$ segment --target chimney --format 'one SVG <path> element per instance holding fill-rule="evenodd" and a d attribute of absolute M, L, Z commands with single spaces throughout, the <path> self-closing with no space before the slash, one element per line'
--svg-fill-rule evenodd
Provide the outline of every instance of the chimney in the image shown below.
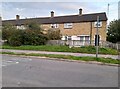
<path fill-rule="evenodd" d="M 79 15 L 82 15 L 82 9 L 80 7 L 79 11 Z"/>
<path fill-rule="evenodd" d="M 2 17 L 0 15 L 0 31 L 2 28 L 1 29 L 2 24 Z"/>
<path fill-rule="evenodd" d="M 0 15 L 0 20 L 1 22 L 2 18 Z"/>
<path fill-rule="evenodd" d="M 54 13 L 55 12 L 51 11 L 51 17 L 54 17 Z"/>
<path fill-rule="evenodd" d="M 16 15 L 16 20 L 19 20 L 20 18 L 20 16 L 18 15 Z"/>

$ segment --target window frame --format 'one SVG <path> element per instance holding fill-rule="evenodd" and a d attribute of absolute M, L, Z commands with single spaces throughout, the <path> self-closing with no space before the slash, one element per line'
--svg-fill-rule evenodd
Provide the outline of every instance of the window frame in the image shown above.
<path fill-rule="evenodd" d="M 51 24 L 51 28 L 59 28 L 59 24 Z"/>
<path fill-rule="evenodd" d="M 72 29 L 73 27 L 73 23 L 64 23 L 64 29 Z"/>
<path fill-rule="evenodd" d="M 67 40 L 72 40 L 72 36 L 67 36 Z"/>

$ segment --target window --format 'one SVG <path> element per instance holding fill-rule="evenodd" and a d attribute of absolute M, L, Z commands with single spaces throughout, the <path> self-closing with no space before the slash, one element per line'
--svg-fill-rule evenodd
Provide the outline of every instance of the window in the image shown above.
<path fill-rule="evenodd" d="M 98 22 L 98 27 L 102 27 L 102 22 L 100 22 L 102 21 Z M 94 22 L 94 27 L 97 27 L 97 22 Z"/>
<path fill-rule="evenodd" d="M 81 41 L 89 41 L 90 40 L 90 36 L 77 36 L 80 40 Z"/>
<path fill-rule="evenodd" d="M 90 42 L 90 36 L 85 36 L 85 42 L 88 43 Z"/>
<path fill-rule="evenodd" d="M 68 40 L 71 40 L 71 36 L 68 36 Z"/>
<path fill-rule="evenodd" d="M 67 36 L 65 36 L 65 40 L 67 40 Z"/>
<path fill-rule="evenodd" d="M 51 28 L 58 28 L 60 26 L 57 24 L 51 24 Z"/>
<path fill-rule="evenodd" d="M 84 40 L 84 36 L 80 36 L 80 41 L 83 41 Z"/>
<path fill-rule="evenodd" d="M 17 29 L 21 29 L 22 30 L 26 28 L 22 25 L 21 26 L 17 26 Z"/>
<path fill-rule="evenodd" d="M 85 36 L 85 41 L 89 41 L 90 37 L 91 36 Z"/>
<path fill-rule="evenodd" d="M 64 23 L 64 28 L 72 28 L 73 27 L 73 23 Z"/>

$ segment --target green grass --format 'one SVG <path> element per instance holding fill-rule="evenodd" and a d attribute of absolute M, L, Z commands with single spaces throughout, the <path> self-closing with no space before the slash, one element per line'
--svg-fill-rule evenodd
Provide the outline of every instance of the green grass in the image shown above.
<path fill-rule="evenodd" d="M 1 54 L 7 54 L 14 55 L 18 55 L 31 56 L 39 56 L 43 57 L 56 58 L 60 58 L 70 60 L 75 60 L 88 61 L 95 61 L 105 63 L 116 64 L 120 64 L 120 60 L 115 59 L 117 60 L 109 58 L 103 58 L 89 57 L 80 57 L 68 55 L 62 55 L 48 54 L 37 54 L 31 53 L 29 54 L 21 53 L 7 52 L 1 52 Z"/>
<path fill-rule="evenodd" d="M 31 50 L 44 51 L 59 52 L 66 52 L 81 53 L 85 53 L 92 54 L 96 53 L 96 48 L 93 46 L 88 46 L 84 47 L 86 46 L 80 47 L 74 47 L 70 48 L 67 46 L 55 46 L 57 45 L 52 46 L 48 45 L 36 46 L 28 46 L 30 45 L 26 46 L 21 46 L 15 47 L 7 45 L 3 45 L 2 48 L 3 49 L 11 49 L 26 50 Z M 99 48 L 99 54 L 106 54 L 117 55 L 118 53 L 118 51 L 114 49 L 106 48 Z"/>

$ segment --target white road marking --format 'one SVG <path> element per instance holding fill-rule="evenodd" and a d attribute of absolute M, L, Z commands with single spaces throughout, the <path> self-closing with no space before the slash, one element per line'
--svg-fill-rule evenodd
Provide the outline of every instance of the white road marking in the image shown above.
<path fill-rule="evenodd" d="M 5 61 L 10 63 L 14 61 Z"/>
<path fill-rule="evenodd" d="M 21 63 L 24 62 L 28 62 L 33 60 L 31 59 L 23 59 L 19 60 L 15 59 L 13 60 L 3 60 L 2 63 L 1 67 L 2 65 L 2 67 L 11 65 L 15 64 L 19 64 L 21 61 Z"/>
<path fill-rule="evenodd" d="M 16 62 L 17 65 L 19 62 Z"/>
<path fill-rule="evenodd" d="M 2 65 L 3 67 L 7 65 Z"/>
<path fill-rule="evenodd" d="M 32 59 L 29 59 L 29 61 L 32 61 Z"/>

